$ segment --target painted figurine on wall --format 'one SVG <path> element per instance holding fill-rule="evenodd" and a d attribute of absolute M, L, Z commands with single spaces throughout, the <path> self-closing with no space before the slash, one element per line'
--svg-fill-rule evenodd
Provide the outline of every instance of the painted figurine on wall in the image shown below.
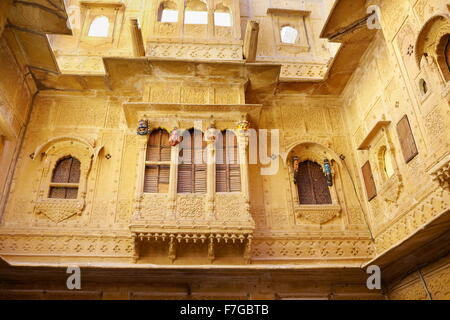
<path fill-rule="evenodd" d="M 139 120 L 138 124 L 137 133 L 139 135 L 147 135 L 149 133 L 148 120 L 144 120 L 142 119 L 143 120 Z"/>
<path fill-rule="evenodd" d="M 172 147 L 177 145 L 183 141 L 183 137 L 184 136 L 180 135 L 180 131 L 175 127 L 171 132 L 169 136 L 169 145 L 173 146 Z"/>
<path fill-rule="evenodd" d="M 324 171 L 325 177 L 326 175 L 327 184 L 330 188 L 333 184 L 332 177 L 331 165 L 328 159 L 324 159 L 324 166 L 323 164 Z"/>

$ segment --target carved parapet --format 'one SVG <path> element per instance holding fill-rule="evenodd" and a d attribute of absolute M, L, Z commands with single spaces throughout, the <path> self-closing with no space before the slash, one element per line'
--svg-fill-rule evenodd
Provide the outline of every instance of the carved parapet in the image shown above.
<path fill-rule="evenodd" d="M 341 209 L 340 205 L 300 205 L 293 208 L 297 216 L 302 217 L 306 219 L 311 222 L 318 224 L 324 224 L 330 221 L 336 217 L 340 215 Z"/>
<path fill-rule="evenodd" d="M 35 208 L 37 214 L 43 214 L 53 221 L 57 223 L 67 219 L 75 215 L 81 215 L 82 211 L 84 207 L 84 199 L 46 199 L 37 202 Z"/>
<path fill-rule="evenodd" d="M 144 241 L 160 242 L 167 243 L 168 257 L 172 263 L 175 259 L 177 243 L 190 243 L 194 245 L 208 244 L 204 257 L 209 259 L 211 263 L 215 260 L 217 245 L 226 246 L 232 244 L 242 244 L 246 250 L 236 250 L 236 257 L 242 256 L 242 251 L 245 251 L 245 259 L 248 263 L 251 258 L 251 245 L 245 243 L 253 233 L 255 225 L 244 196 L 241 192 L 234 193 L 216 193 L 213 201 L 204 194 L 178 194 L 175 203 L 175 218 L 167 219 L 167 213 L 169 209 L 170 198 L 165 194 L 144 194 L 138 214 L 132 217 L 130 228 L 136 242 L 135 248 L 139 248 Z M 208 213 L 208 202 L 212 207 L 215 213 L 213 219 Z M 136 251 L 134 256 L 140 254 Z"/>

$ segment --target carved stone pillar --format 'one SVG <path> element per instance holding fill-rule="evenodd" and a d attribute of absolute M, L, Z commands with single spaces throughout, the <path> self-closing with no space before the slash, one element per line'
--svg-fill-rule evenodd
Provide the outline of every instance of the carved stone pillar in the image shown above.
<path fill-rule="evenodd" d="M 249 139 L 247 132 L 244 130 L 239 130 L 237 135 L 238 139 L 239 159 L 240 166 L 241 172 L 241 189 L 245 200 L 248 205 L 249 202 L 249 176 L 248 171 L 247 150 Z"/>
<path fill-rule="evenodd" d="M 148 139 L 148 135 L 139 136 L 139 135 L 135 138 L 139 140 L 137 144 L 138 146 L 137 154 L 138 152 L 137 161 L 137 179 L 135 197 L 134 212 L 135 216 L 139 214 L 141 207 L 141 202 L 143 197 L 144 179 L 144 174 L 142 174 L 145 170 L 146 152 L 146 148 Z"/>
<path fill-rule="evenodd" d="M 169 189 L 168 193 L 169 209 L 166 213 L 165 219 L 171 220 L 175 220 L 176 216 L 175 210 L 176 210 L 177 183 L 178 171 L 178 158 L 180 150 L 179 149 L 179 144 L 171 147 L 171 162 L 169 174 Z"/>
<path fill-rule="evenodd" d="M 214 207 L 216 183 L 216 172 L 215 137 L 213 133 L 211 135 L 207 134 L 205 137 L 207 144 L 207 179 L 206 214 L 209 220 L 214 220 L 215 218 Z"/>

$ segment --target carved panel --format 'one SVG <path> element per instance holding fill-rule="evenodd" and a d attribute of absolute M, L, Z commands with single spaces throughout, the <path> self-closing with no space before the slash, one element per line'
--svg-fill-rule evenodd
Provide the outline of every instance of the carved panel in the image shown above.
<path fill-rule="evenodd" d="M 207 44 L 181 44 L 163 43 L 160 42 L 156 43 L 148 43 L 147 55 L 153 57 L 181 58 L 190 59 L 197 59 L 214 60 L 218 59 L 233 60 L 242 60 L 243 54 L 241 45 L 229 45 Z"/>
<path fill-rule="evenodd" d="M 249 214 L 247 206 L 245 202 L 241 193 L 237 194 L 216 194 L 215 199 L 215 205 L 216 219 L 221 220 L 228 221 L 245 220 L 249 218 Z"/>
<path fill-rule="evenodd" d="M 203 219 L 205 215 L 204 208 L 205 197 L 201 195 L 184 195 L 178 194 L 177 199 L 176 210 L 177 218 L 186 219 Z"/>

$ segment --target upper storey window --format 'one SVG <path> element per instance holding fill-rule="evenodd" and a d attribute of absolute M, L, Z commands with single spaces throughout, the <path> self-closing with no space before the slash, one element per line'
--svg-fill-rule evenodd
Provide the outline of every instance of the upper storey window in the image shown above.
<path fill-rule="evenodd" d="M 169 185 L 169 178 L 171 154 L 171 148 L 168 142 L 169 138 L 169 134 L 166 130 L 161 129 L 155 130 L 150 134 L 147 146 L 146 157 L 146 161 L 144 183 L 144 193 L 167 193 Z"/>
<path fill-rule="evenodd" d="M 297 41 L 298 35 L 298 31 L 294 28 L 290 26 L 283 26 L 280 31 L 281 42 L 283 43 L 290 44 L 295 44 Z"/>
<path fill-rule="evenodd" d="M 109 31 L 109 21 L 108 17 L 104 16 L 99 16 L 95 18 L 94 19 L 89 27 L 88 36 L 95 37 L 108 37 Z"/>
<path fill-rule="evenodd" d="M 160 4 L 160 6 L 158 12 L 158 20 L 159 22 L 168 23 L 174 23 L 178 22 L 178 12 L 177 7 L 175 3 L 171 1 L 165 1 Z"/>
<path fill-rule="evenodd" d="M 239 157 L 237 138 L 235 134 L 231 131 L 226 131 L 222 133 L 222 139 L 218 139 L 216 142 L 216 192 L 237 192 L 241 191 L 241 181 Z"/>
<path fill-rule="evenodd" d="M 72 157 L 68 157 L 62 159 L 58 161 L 53 172 L 51 181 L 50 186 L 49 198 L 72 199 L 76 199 L 77 197 L 80 178 L 80 161 L 77 159 Z"/>
<path fill-rule="evenodd" d="M 181 149 L 180 154 L 181 160 L 178 166 L 178 193 L 206 193 L 206 171 L 207 167 L 203 157 L 203 152 L 206 146 L 203 137 L 203 132 L 192 129 L 188 131 L 184 131 L 183 136 L 183 140 L 180 145 Z"/>
<path fill-rule="evenodd" d="M 214 23 L 216 26 L 231 27 L 232 25 L 230 10 L 230 9 L 222 4 L 218 4 L 214 12 Z"/>
<path fill-rule="evenodd" d="M 184 23 L 187 24 L 191 24 L 204 25 L 208 24 L 208 16 L 207 7 L 206 3 L 200 0 L 188 0 L 186 3 L 185 16 Z"/>
<path fill-rule="evenodd" d="M 321 166 L 315 162 L 309 160 L 300 163 L 298 169 L 296 178 L 299 196 L 300 204 L 304 205 L 305 204 L 332 204 L 331 195 L 327 183 L 326 178 L 324 174 Z"/>

